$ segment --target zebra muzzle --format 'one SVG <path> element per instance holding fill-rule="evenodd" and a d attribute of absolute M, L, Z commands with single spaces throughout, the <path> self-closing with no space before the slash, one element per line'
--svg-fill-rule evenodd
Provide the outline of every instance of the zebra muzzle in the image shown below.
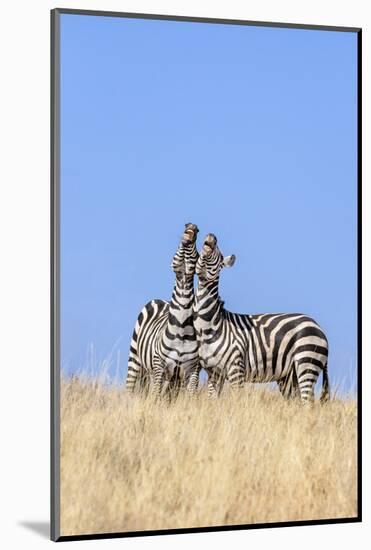
<path fill-rule="evenodd" d="M 203 251 L 205 255 L 209 255 L 212 253 L 216 246 L 217 242 L 215 235 L 211 234 L 209 234 L 205 239 L 202 251 Z"/>

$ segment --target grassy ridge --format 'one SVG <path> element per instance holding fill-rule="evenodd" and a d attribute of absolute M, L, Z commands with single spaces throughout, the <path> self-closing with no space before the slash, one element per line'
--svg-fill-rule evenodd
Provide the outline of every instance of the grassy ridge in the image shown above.
<path fill-rule="evenodd" d="M 176 528 L 344 517 L 353 517 L 357 514 L 356 496 L 356 402 L 351 399 L 335 400 L 325 405 L 303 408 L 299 403 L 286 403 L 278 393 L 257 385 L 250 386 L 235 395 L 227 387 L 219 401 L 209 401 L 203 391 L 194 399 L 182 395 L 174 404 L 168 405 L 125 395 L 125 391 L 86 380 L 62 380 L 61 411 L 61 529 L 62 535 L 122 531 Z"/>

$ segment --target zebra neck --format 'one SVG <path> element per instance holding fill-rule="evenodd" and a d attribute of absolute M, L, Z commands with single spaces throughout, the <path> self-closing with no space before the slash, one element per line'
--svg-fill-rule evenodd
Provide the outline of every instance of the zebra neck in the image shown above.
<path fill-rule="evenodd" d="M 224 303 L 220 298 L 218 289 L 219 283 L 219 279 L 207 284 L 199 282 L 195 298 L 194 313 L 195 311 L 195 326 L 197 331 L 202 331 L 206 329 L 211 325 L 216 332 L 221 327 L 224 317 L 223 315 L 224 311 Z"/>
<path fill-rule="evenodd" d="M 187 276 L 189 277 L 195 273 L 195 269 L 198 258 L 199 257 L 195 242 L 194 244 L 193 242 L 192 244 L 184 247 L 185 271 L 186 269 Z M 193 275 L 192 277 L 192 283 L 193 281 Z"/>
<path fill-rule="evenodd" d="M 169 312 L 176 317 L 180 316 L 182 311 L 187 311 L 193 308 L 194 296 L 194 290 L 193 277 L 177 276 L 175 283 L 171 301 L 169 305 Z"/>
<path fill-rule="evenodd" d="M 184 277 L 177 277 L 174 288 L 171 301 L 169 305 L 169 310 L 167 322 L 164 328 L 162 343 L 166 350 L 174 349 L 178 351 L 185 348 L 192 342 L 196 340 L 196 337 L 193 322 L 193 308 L 194 296 L 193 277 L 191 278 Z"/>

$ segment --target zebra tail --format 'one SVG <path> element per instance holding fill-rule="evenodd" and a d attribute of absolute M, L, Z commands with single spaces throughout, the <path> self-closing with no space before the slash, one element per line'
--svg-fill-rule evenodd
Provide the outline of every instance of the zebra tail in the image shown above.
<path fill-rule="evenodd" d="M 330 400 L 330 395 L 329 380 L 328 373 L 327 364 L 326 364 L 323 369 L 323 378 L 322 389 L 320 399 L 321 404 Z"/>

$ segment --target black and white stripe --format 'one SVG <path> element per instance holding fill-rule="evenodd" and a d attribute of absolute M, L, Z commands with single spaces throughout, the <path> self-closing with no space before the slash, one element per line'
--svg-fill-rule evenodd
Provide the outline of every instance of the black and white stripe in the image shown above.
<path fill-rule="evenodd" d="M 172 268 L 176 275 L 174 288 L 171 301 L 153 300 L 146 304 L 139 315 L 134 330 L 131 342 L 126 383 L 127 390 L 132 393 L 137 388 L 147 391 L 149 382 L 153 381 L 153 390 L 156 395 L 161 394 L 165 382 L 169 391 L 175 396 L 183 384 L 192 393 L 197 389 L 199 372 L 198 359 L 198 347 L 196 335 L 193 323 L 194 277 L 198 254 L 196 247 L 196 241 L 198 230 L 197 225 L 187 223 L 180 244 L 172 262 Z"/>
<path fill-rule="evenodd" d="M 233 266 L 235 260 L 234 256 L 223 257 L 217 245 L 217 238 L 210 233 L 206 238 L 196 268 L 199 281 L 195 297 L 195 318 L 194 322 L 199 346 L 200 365 L 206 370 L 209 376 L 209 394 L 214 397 L 219 394 L 226 378 L 235 387 L 243 386 L 244 382 L 277 382 L 282 393 L 286 397 L 300 396 L 303 402 L 313 400 L 315 383 L 322 370 L 323 376 L 322 400 L 329 399 L 329 386 L 327 369 L 328 345 L 325 334 L 313 319 L 303 314 L 277 314 L 243 315 L 230 312 L 225 309 L 219 295 L 219 277 L 221 268 Z"/>

